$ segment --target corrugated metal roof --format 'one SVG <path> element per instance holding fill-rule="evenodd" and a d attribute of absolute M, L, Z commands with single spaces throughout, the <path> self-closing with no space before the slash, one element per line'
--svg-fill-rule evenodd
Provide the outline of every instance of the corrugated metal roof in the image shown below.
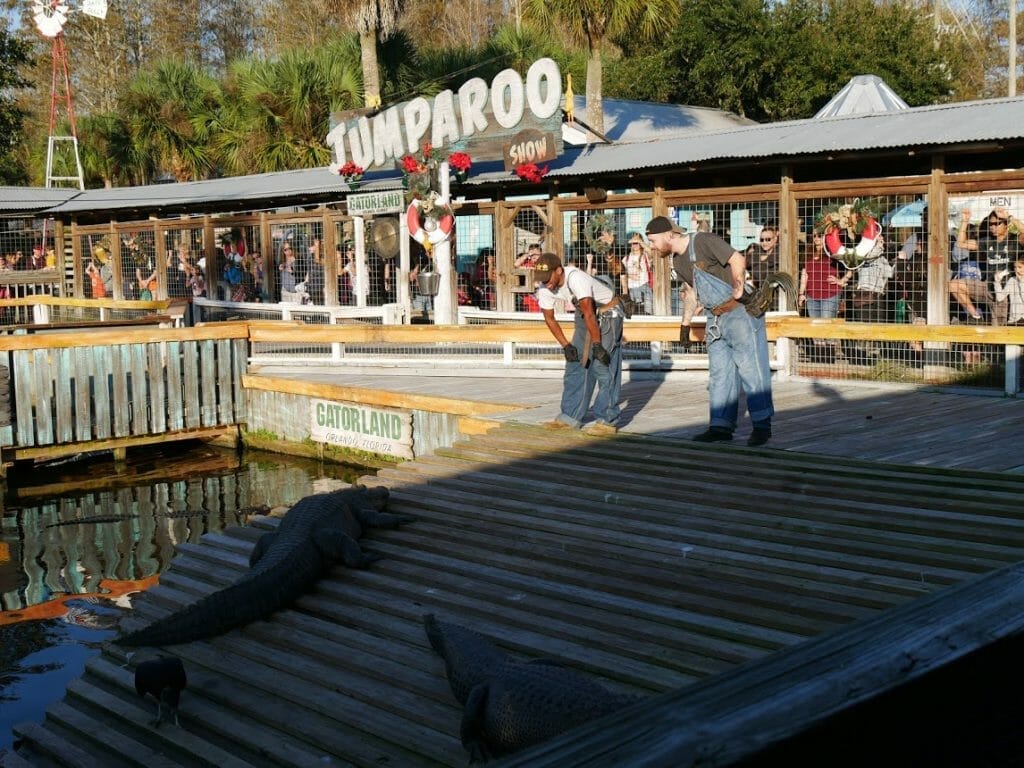
<path fill-rule="evenodd" d="M 813 117 L 817 119 L 863 113 L 883 112 L 910 108 L 881 77 L 873 75 L 859 75 L 854 77 Z"/>
<path fill-rule="evenodd" d="M 604 136 L 616 142 L 633 142 L 684 134 L 731 129 L 738 126 L 755 125 L 754 121 L 724 110 L 686 105 L 667 104 L 617 99 L 605 99 L 603 103 L 604 113 Z M 577 95 L 573 99 L 576 118 L 586 120 L 586 102 L 584 97 Z"/>
<path fill-rule="evenodd" d="M 0 213 L 33 213 L 61 203 L 79 194 L 79 189 L 0 186 Z"/>
<path fill-rule="evenodd" d="M 337 175 L 325 168 L 306 169 L 237 177 L 229 177 L 209 180 L 106 189 L 86 190 L 73 199 L 55 206 L 54 212 L 71 213 L 82 211 L 127 209 L 153 207 L 179 208 L 212 202 L 223 203 L 238 203 L 240 207 L 251 208 L 271 199 L 283 199 L 336 194 L 340 200 L 349 192 L 349 186 Z"/>
<path fill-rule="evenodd" d="M 1024 96 L 912 108 L 882 113 L 862 113 L 830 118 L 720 127 L 743 119 L 715 110 L 676 107 L 662 110 L 640 102 L 606 101 L 622 113 L 609 125 L 622 136 L 646 136 L 641 139 L 569 149 L 550 165 L 550 177 L 567 177 L 659 169 L 704 163 L 903 148 L 936 147 L 1024 139 Z M 277 205 L 346 197 L 350 190 L 342 179 L 324 167 L 203 181 L 96 190 L 46 190 L 0 187 L 0 212 L 46 208 L 46 204 L 26 205 L 37 194 L 59 195 L 50 211 L 61 214 L 139 209 L 195 210 L 204 205 L 223 207 L 237 203 L 239 209 L 252 210 L 273 201 Z M 519 180 L 499 163 L 476 163 L 468 183 L 477 185 Z M 367 173 L 359 190 L 368 191 L 398 187 L 400 178 L 396 173 Z M 679 121 L 673 128 L 668 120 L 674 111 Z M 1020 166 L 1020 158 L 1008 159 L 1008 165 Z M 719 128 L 707 130 L 710 123 Z"/>
<path fill-rule="evenodd" d="M 757 125 L 651 141 L 612 145 L 592 145 L 563 162 L 552 163 L 550 176 L 569 176 L 649 169 L 737 159 L 782 158 L 806 155 L 965 144 L 1024 139 L 1024 96 L 921 107 L 882 113 L 858 114 L 824 120 L 809 119 Z M 1008 159 L 1008 165 L 1017 166 L 1022 159 Z"/>

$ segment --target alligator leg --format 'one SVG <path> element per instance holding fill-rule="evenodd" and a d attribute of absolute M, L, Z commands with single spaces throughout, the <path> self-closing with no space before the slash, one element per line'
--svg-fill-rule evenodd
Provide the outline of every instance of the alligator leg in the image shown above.
<path fill-rule="evenodd" d="M 460 735 L 463 746 L 469 753 L 471 765 L 484 763 L 493 757 L 486 742 L 485 735 L 485 722 L 488 691 L 488 683 L 483 683 L 474 687 L 469 694 L 466 701 L 460 728 Z"/>
<path fill-rule="evenodd" d="M 354 510 L 355 517 L 361 525 L 370 528 L 397 528 L 401 523 L 415 522 L 419 519 L 415 516 L 406 514 L 381 512 L 369 507 L 364 507 Z"/>
<path fill-rule="evenodd" d="M 277 532 L 266 532 L 257 541 L 251 553 L 249 561 L 250 568 L 254 566 L 261 558 L 265 552 L 269 550 L 277 536 Z"/>
<path fill-rule="evenodd" d="M 349 568 L 363 569 L 368 567 L 371 562 L 378 560 L 379 556 L 364 552 L 356 540 L 348 534 L 337 528 L 320 530 L 315 537 L 315 545 L 328 562 L 340 561 Z"/>

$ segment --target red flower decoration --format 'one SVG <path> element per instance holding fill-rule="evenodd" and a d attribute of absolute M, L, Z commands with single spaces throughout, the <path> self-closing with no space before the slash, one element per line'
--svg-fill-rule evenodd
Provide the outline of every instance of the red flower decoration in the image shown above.
<path fill-rule="evenodd" d="M 449 156 L 448 161 L 451 168 L 460 172 L 467 172 L 470 168 L 472 164 L 471 158 L 468 154 L 461 152 L 454 152 Z"/>
<path fill-rule="evenodd" d="M 366 169 L 349 160 L 338 169 L 338 173 L 347 180 L 358 179 L 362 177 L 362 176 Z"/>
<path fill-rule="evenodd" d="M 526 181 L 533 183 L 537 183 L 541 181 L 544 176 L 548 173 L 549 166 L 538 167 L 536 163 L 526 163 L 515 167 L 515 172 L 518 177 Z"/>
<path fill-rule="evenodd" d="M 401 162 L 402 168 L 405 173 L 421 173 L 427 170 L 426 166 L 413 156 L 411 155 L 406 155 L 402 157 Z"/>

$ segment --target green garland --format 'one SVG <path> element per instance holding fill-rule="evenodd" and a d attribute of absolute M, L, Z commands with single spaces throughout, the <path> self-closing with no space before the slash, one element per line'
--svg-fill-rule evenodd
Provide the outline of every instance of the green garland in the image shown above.
<path fill-rule="evenodd" d="M 851 203 L 833 203 L 821 209 L 816 216 L 814 226 L 816 231 L 823 233 L 834 227 L 838 227 L 849 230 L 858 237 L 862 235 L 868 224 L 868 220 L 872 218 L 877 219 L 877 213 L 868 201 L 857 198 Z M 850 220 L 852 214 L 856 214 L 856 221 L 851 227 Z M 842 223 L 845 218 L 846 224 Z"/>
<path fill-rule="evenodd" d="M 602 232 L 615 232 L 615 221 L 612 215 L 605 213 L 597 213 L 590 216 L 585 226 L 585 238 L 592 253 L 599 256 L 606 256 L 611 251 L 611 245 L 599 239 Z"/>

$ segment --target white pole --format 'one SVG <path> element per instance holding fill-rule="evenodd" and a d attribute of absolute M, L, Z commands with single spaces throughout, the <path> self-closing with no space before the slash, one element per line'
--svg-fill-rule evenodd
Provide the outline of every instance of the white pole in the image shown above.
<path fill-rule="evenodd" d="M 433 248 L 433 255 L 436 269 L 440 277 L 439 293 L 434 298 L 434 324 L 443 325 L 457 324 L 457 303 L 455 299 L 455 285 L 452 261 L 451 236 Z M 450 202 L 450 189 L 449 164 L 445 160 L 439 165 L 438 174 L 439 192 L 443 200 Z"/>

